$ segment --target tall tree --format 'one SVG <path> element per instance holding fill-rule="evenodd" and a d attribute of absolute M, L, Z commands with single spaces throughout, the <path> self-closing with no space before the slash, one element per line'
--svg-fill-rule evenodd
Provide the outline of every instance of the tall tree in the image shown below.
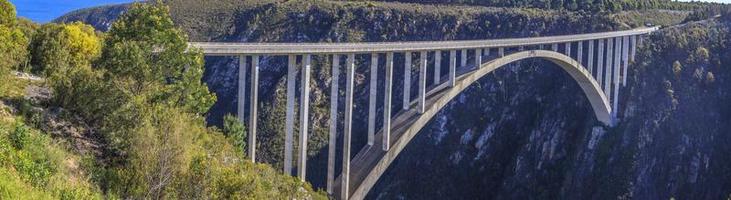
<path fill-rule="evenodd" d="M 27 45 L 27 39 L 21 30 L 16 27 L 17 24 L 15 7 L 6 0 L 0 0 L 0 77 L 4 81 L 10 69 L 17 66 L 27 53 L 25 46 Z M 0 86 L 0 93 L 4 93 L 4 86 Z"/>
<path fill-rule="evenodd" d="M 99 66 L 106 70 L 105 78 L 130 80 L 131 84 L 118 87 L 124 92 L 131 95 L 144 95 L 149 103 L 163 103 L 173 106 L 180 107 L 189 112 L 197 114 L 204 114 L 215 101 L 215 96 L 210 93 L 206 85 L 201 82 L 203 71 L 203 56 L 201 52 L 195 49 L 188 49 L 187 37 L 183 32 L 176 28 L 169 14 L 169 8 L 159 2 L 150 4 L 136 4 L 113 24 L 106 38 L 101 60 Z"/>

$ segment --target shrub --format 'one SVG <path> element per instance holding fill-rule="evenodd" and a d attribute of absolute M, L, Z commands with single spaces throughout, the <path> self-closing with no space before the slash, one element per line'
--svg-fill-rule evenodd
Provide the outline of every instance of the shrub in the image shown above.
<path fill-rule="evenodd" d="M 29 142 L 29 128 L 24 125 L 20 124 L 17 124 L 15 128 L 11 133 L 9 136 L 9 138 L 13 146 L 17 149 L 23 149 Z"/>
<path fill-rule="evenodd" d="M 676 77 L 680 77 L 680 73 L 682 72 L 682 65 L 679 61 L 675 61 L 674 63 L 673 61 L 672 67 L 673 73 L 674 73 Z"/>
<path fill-rule="evenodd" d="M 246 152 L 247 139 L 247 135 L 246 130 L 244 124 L 241 123 L 238 118 L 230 114 L 225 116 L 224 115 L 223 133 L 232 143 L 241 154 Z"/>

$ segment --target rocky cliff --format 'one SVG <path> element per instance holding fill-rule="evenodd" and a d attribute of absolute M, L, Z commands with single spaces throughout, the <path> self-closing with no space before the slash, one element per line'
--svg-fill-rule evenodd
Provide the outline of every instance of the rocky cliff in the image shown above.
<path fill-rule="evenodd" d="M 368 197 L 375 199 L 546 199 L 633 198 L 637 199 L 698 198 L 727 198 L 731 189 L 731 165 L 728 130 L 731 119 L 729 88 L 729 67 L 728 22 L 719 19 L 668 28 L 648 38 L 631 67 L 628 83 L 621 93 L 622 123 L 612 128 L 601 126 L 593 116 L 590 105 L 575 82 L 556 66 L 541 60 L 529 60 L 498 70 L 477 83 L 456 99 L 419 133 L 379 181 Z M 609 15 L 598 13 L 578 13 L 546 10 L 390 3 L 363 3 L 320 1 L 213 1 L 203 5 L 191 0 L 168 1 L 175 21 L 196 41 L 287 42 L 404 41 L 478 39 L 567 34 L 625 29 L 627 23 Z M 260 160 L 281 167 L 284 129 L 285 58 L 265 57 L 262 63 L 260 98 Z M 330 65 L 324 57 L 314 57 L 311 127 L 309 179 L 316 185 L 324 186 L 329 95 Z M 209 115 L 209 121 L 218 123 L 223 115 L 236 110 L 237 64 L 234 58 L 206 58 L 206 81 L 219 99 Z M 359 67 L 357 75 L 355 113 L 366 113 L 368 67 Z M 354 139 L 356 148 L 364 144 L 366 115 L 355 115 Z M 359 66 L 366 66 L 366 56 L 357 58 Z M 400 94 L 402 85 L 395 83 L 394 94 Z M 396 69 L 396 76 L 403 76 L 403 70 Z M 402 66 L 402 58 L 397 58 L 396 66 Z"/>

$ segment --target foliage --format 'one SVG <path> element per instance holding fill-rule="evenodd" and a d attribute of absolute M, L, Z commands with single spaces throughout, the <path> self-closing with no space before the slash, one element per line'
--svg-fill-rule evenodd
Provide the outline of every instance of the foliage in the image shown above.
<path fill-rule="evenodd" d="M 668 10 L 656 9 L 651 10 L 639 10 L 623 11 L 610 15 L 617 20 L 631 27 L 640 27 L 648 25 L 648 24 L 665 27 L 683 23 L 687 18 L 691 12 L 689 11 Z"/>
<path fill-rule="evenodd" d="M 32 72 L 39 74 L 43 74 L 51 78 L 55 73 L 65 73 L 69 68 L 89 66 L 91 62 L 99 57 L 101 49 L 101 40 L 95 31 L 91 26 L 79 22 L 75 22 L 70 24 L 47 24 L 39 28 L 32 41 L 30 48 L 32 52 L 31 56 Z"/>
<path fill-rule="evenodd" d="M 209 92 L 206 85 L 201 82 L 203 67 L 202 53 L 194 49 L 188 50 L 186 36 L 174 26 L 167 7 L 144 4 L 135 4 L 129 11 L 122 16 L 113 24 L 106 40 L 99 67 L 105 70 L 105 78 L 127 83 L 115 85 L 119 92 L 132 96 L 146 96 L 144 100 L 150 103 L 161 103 L 177 107 L 183 107 L 184 111 L 199 114 L 205 114 L 215 100 L 215 96 Z"/>
<path fill-rule="evenodd" d="M 13 5 L 7 0 L 0 0 L 0 12 L 1 10 L 0 14 L 0 25 L 8 25 L 15 24 L 16 18 L 16 11 L 14 5 Z"/>
<path fill-rule="evenodd" d="M 202 54 L 197 50 L 187 48 L 187 38 L 173 23 L 167 7 L 157 2 L 146 4 L 135 4 L 113 24 L 111 29 L 105 36 L 100 57 L 89 65 L 74 66 L 54 73 L 51 84 L 56 95 L 57 104 L 77 112 L 101 131 L 112 152 L 120 156 L 112 157 L 108 163 L 88 162 L 92 179 L 107 195 L 133 199 L 195 199 L 248 198 L 252 199 L 275 198 L 287 199 L 305 197 L 323 198 L 322 194 L 312 192 L 310 186 L 285 175 L 277 174 L 271 167 L 249 163 L 240 157 L 245 132 L 242 124 L 229 124 L 224 130 L 230 139 L 226 140 L 221 132 L 206 127 L 202 116 L 216 99 L 201 81 L 203 70 Z M 83 51 L 78 48 L 69 53 Z"/>
<path fill-rule="evenodd" d="M 679 61 L 675 61 L 675 63 L 674 61 L 672 65 L 673 73 L 677 76 L 675 77 L 680 76 L 680 72 L 681 73 L 683 68 L 681 63 Z"/>
<path fill-rule="evenodd" d="M 23 117 L 15 116 L 0 112 L 0 199 L 102 199 L 98 189 L 86 181 L 83 174 L 76 173 L 76 169 L 71 165 L 76 159 L 76 155 L 69 152 L 60 145 L 56 143 L 46 134 L 25 124 Z M 5 105 L 0 105 L 0 110 L 6 109 Z M 16 81 L 11 79 L 9 81 Z"/>
<path fill-rule="evenodd" d="M 22 63 L 27 52 L 25 48 L 28 40 L 22 30 L 17 28 L 17 24 L 15 7 L 9 2 L 6 0 L 0 0 L 0 80 L 5 80 L 8 75 L 10 69 L 17 67 L 18 64 Z M 8 88 L 4 84 L 0 86 L 0 94 L 5 93 Z"/>
<path fill-rule="evenodd" d="M 456 4 L 463 4 L 489 6 L 508 7 L 527 7 L 547 9 L 562 9 L 576 11 L 576 10 L 593 11 L 614 11 L 646 9 L 691 9 L 701 7 L 701 3 L 694 3 L 680 2 L 669 0 L 623 0 L 619 1 L 611 0 L 593 0 L 589 1 L 583 0 L 500 0 L 416 0 L 383 0 L 387 1 L 416 2 L 425 3 Z"/>
<path fill-rule="evenodd" d="M 240 122 L 238 118 L 232 115 L 224 115 L 223 131 L 224 135 L 231 140 L 232 143 L 240 153 L 244 154 L 246 152 L 247 138 L 246 128 L 243 123 Z"/>
<path fill-rule="evenodd" d="M 184 175 L 187 165 L 190 161 L 190 152 L 193 138 L 206 132 L 197 123 L 185 114 L 172 108 L 154 104 L 149 111 L 145 111 L 145 116 L 140 120 L 141 124 L 133 130 L 129 152 L 129 166 L 119 170 L 122 183 L 117 185 L 111 190 L 116 191 L 125 196 L 139 197 L 145 199 L 159 199 L 170 196 L 169 186 L 176 181 L 175 179 Z"/>

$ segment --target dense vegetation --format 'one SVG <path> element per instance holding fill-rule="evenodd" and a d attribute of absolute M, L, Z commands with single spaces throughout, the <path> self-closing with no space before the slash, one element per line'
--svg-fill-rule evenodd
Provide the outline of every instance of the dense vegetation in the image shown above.
<path fill-rule="evenodd" d="M 626 10 L 651 9 L 658 9 L 689 10 L 701 7 L 699 3 L 680 2 L 672 0 L 382 0 L 386 1 L 415 2 L 426 3 L 451 4 L 461 4 L 506 7 L 526 7 L 548 9 L 562 9 L 574 11 L 580 10 L 597 12 L 598 11 L 609 11 L 616 12 Z"/>
<path fill-rule="evenodd" d="M 18 26 L 14 16 L 3 16 L 0 34 L 11 39 L 1 39 L 4 61 L 29 60 L 23 65 L 19 63 L 2 63 L 3 88 L 0 92 L 0 163 L 0 199 L 26 198 L 31 199 L 90 199 L 113 198 L 151 199 L 261 199 L 265 198 L 296 199 L 323 198 L 322 194 L 312 190 L 308 184 L 278 173 L 267 165 L 249 163 L 243 153 L 243 127 L 235 121 L 225 127 L 224 132 L 205 126 L 204 116 L 216 98 L 201 81 L 203 70 L 202 53 L 187 49 L 187 36 L 174 25 L 167 7 L 159 3 L 135 4 L 113 24 L 110 31 L 103 34 L 83 23 L 28 25 L 28 36 Z M 99 143 L 99 147 L 90 153 L 75 151 L 57 143 L 75 143 L 71 138 L 51 136 L 45 121 L 51 110 L 60 110 L 59 120 L 73 120 L 89 126 L 88 140 Z M 29 87 L 38 88 L 49 87 L 53 94 L 50 99 L 35 101 L 23 97 Z M 9 75 L 11 69 L 31 72 L 45 78 L 45 82 L 28 82 Z M 14 9 L 8 1 L 1 0 L 3 13 L 14 13 Z M 67 180 L 78 180 L 68 185 Z"/>

